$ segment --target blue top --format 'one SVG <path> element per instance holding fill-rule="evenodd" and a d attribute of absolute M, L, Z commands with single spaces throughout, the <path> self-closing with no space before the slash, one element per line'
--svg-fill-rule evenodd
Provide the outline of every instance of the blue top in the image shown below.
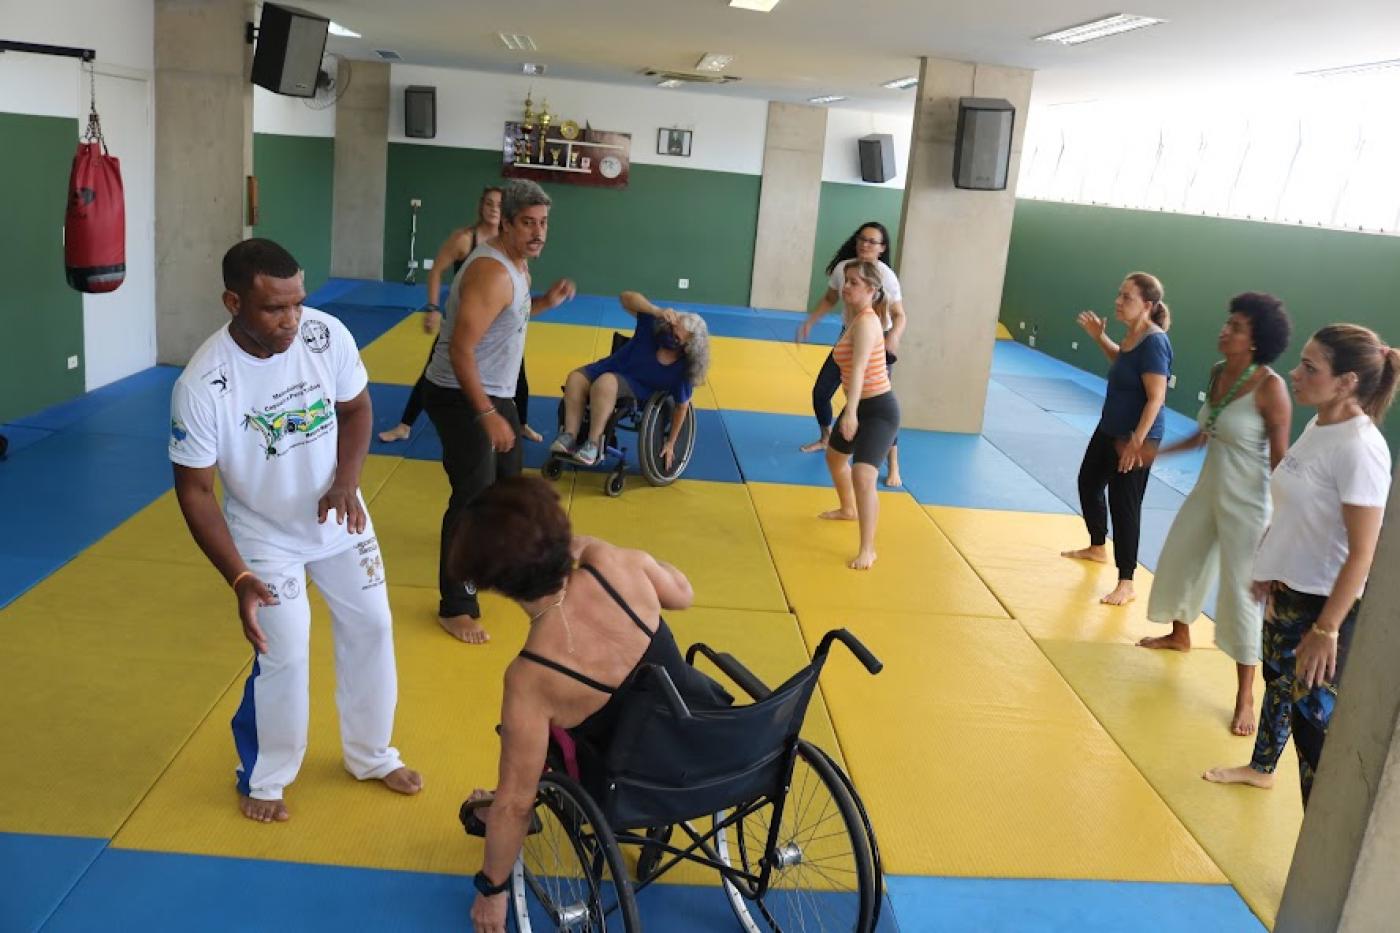
<path fill-rule="evenodd" d="M 1107 392 L 1098 429 L 1113 438 L 1127 437 L 1135 431 L 1147 402 L 1147 392 L 1142 380 L 1143 374 L 1158 374 L 1169 377 L 1173 358 L 1172 346 L 1165 333 L 1157 332 L 1146 335 L 1132 350 L 1121 350 L 1109 369 L 1107 377 Z M 1147 440 L 1162 440 L 1165 426 L 1165 404 L 1147 434 Z"/>
<path fill-rule="evenodd" d="M 668 392 L 679 405 L 691 399 L 692 388 L 687 379 L 687 361 L 683 353 L 673 364 L 662 364 L 657 358 L 658 347 L 654 332 L 656 317 L 639 311 L 633 336 L 610 356 L 584 367 L 585 373 L 591 382 L 601 374 L 613 372 L 625 379 L 637 399 L 643 402 L 658 390 Z"/>

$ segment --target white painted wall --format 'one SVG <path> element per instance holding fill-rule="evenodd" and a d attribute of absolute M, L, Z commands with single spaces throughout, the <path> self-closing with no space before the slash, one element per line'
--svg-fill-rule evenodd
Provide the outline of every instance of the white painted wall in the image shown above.
<path fill-rule="evenodd" d="M 900 189 L 904 189 L 913 123 L 912 100 L 909 114 L 861 111 L 834 107 L 829 108 L 826 133 L 826 146 L 823 163 L 823 182 L 863 184 L 860 173 L 858 141 L 861 137 L 872 134 L 891 134 L 894 138 L 896 176 L 892 180 L 873 186 Z"/>
<path fill-rule="evenodd" d="M 390 83 L 390 142 L 486 149 L 500 149 L 505 121 L 520 118 L 527 92 L 531 92 L 536 109 L 547 99 L 550 112 L 583 125 L 587 120 L 596 129 L 632 134 L 631 161 L 635 164 L 660 164 L 693 169 L 761 175 L 767 114 L 767 101 L 731 98 L 682 89 L 635 88 L 610 84 L 530 78 L 521 76 L 407 65 L 392 65 Z M 409 139 L 403 135 L 403 92 L 408 85 L 427 85 L 437 87 L 437 137 L 431 140 Z M 657 132 L 662 127 L 693 129 L 691 157 L 657 155 Z"/>
<path fill-rule="evenodd" d="M 334 138 L 336 111 L 334 104 L 324 110 L 314 110 L 306 106 L 305 99 L 276 94 L 254 85 L 253 116 L 254 132 L 280 135 Z"/>
<path fill-rule="evenodd" d="M 115 293 L 83 296 L 86 389 L 93 389 L 155 364 L 153 105 L 151 93 L 154 49 L 154 3 L 150 0 L 0 0 L 0 29 L 5 39 L 63 46 L 92 48 L 96 51 L 97 105 L 110 152 L 121 160 L 127 217 L 127 278 Z M 89 81 L 78 60 L 11 52 L 0 55 L 0 111 L 30 115 L 77 118 L 79 135 L 84 130 L 89 106 Z M 61 208 L 55 208 L 53 235 L 60 237 L 63 223 Z"/>

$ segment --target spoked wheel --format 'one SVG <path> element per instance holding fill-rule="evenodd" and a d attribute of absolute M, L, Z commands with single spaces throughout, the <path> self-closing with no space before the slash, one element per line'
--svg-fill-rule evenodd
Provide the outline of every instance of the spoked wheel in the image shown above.
<path fill-rule="evenodd" d="M 551 773 L 541 777 L 534 813 L 540 829 L 528 834 L 512 874 L 511 900 L 517 928 L 522 933 L 537 931 L 619 931 L 630 933 L 641 930 L 633 891 L 614 835 L 604 822 L 598 806 L 577 783 L 563 775 Z"/>
<path fill-rule="evenodd" d="M 814 930 L 866 933 L 874 929 L 880 890 L 867 831 L 858 804 L 838 770 L 822 752 L 804 741 L 800 744 L 774 850 L 767 849 L 774 807 L 768 804 L 718 834 L 716 845 L 722 861 L 735 868 L 758 875 L 766 862 L 773 865 L 768 888 L 760 897 L 752 897 L 729 880 L 724 880 L 724 891 L 743 929 L 749 933 L 777 933 L 781 931 Z M 714 819 L 722 820 L 729 813 L 719 813 Z"/>
<path fill-rule="evenodd" d="M 697 432 L 697 423 L 694 406 L 690 407 L 680 427 L 674 450 L 675 455 L 669 466 L 662 455 L 676 405 L 674 399 L 667 393 L 657 393 L 647 402 L 641 419 L 638 448 L 641 471 L 650 484 L 657 486 L 670 485 L 683 474 L 693 454 Z"/>

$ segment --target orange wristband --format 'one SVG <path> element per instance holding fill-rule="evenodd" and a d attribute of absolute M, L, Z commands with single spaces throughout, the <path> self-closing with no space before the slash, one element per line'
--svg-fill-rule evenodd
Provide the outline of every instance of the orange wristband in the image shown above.
<path fill-rule="evenodd" d="M 236 576 L 230 584 L 231 589 L 235 590 L 240 582 L 246 577 L 255 576 L 252 570 L 245 570 Z"/>

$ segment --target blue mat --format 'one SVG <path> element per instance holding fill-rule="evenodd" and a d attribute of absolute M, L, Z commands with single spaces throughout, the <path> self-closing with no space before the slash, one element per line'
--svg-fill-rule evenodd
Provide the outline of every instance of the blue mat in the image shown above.
<path fill-rule="evenodd" d="M 107 839 L 0 833 L 0 877 L 5 878 L 0 888 L 0 930 L 15 931 L 39 930 L 107 845 Z"/>
<path fill-rule="evenodd" d="M 358 347 L 362 349 L 391 329 L 411 313 L 411 309 L 392 306 L 364 306 L 341 302 L 333 302 L 319 308 L 340 320 L 350 331 Z"/>
<path fill-rule="evenodd" d="M 987 439 L 1075 512 L 1079 512 L 1077 476 L 1087 442 L 1081 434 L 1065 426 L 1066 433 L 1047 434 L 1008 430 L 984 431 Z M 1177 510 L 1184 500 L 1183 495 L 1155 478 L 1149 478 L 1144 504 L 1145 508 Z"/>
<path fill-rule="evenodd" d="M 1072 380 L 1052 377 L 1003 374 L 996 377 L 997 381 L 1048 411 L 1098 416 L 1104 404 L 1104 396 Z"/>
<path fill-rule="evenodd" d="M 818 430 L 813 418 L 804 416 L 732 410 L 725 409 L 723 418 L 744 481 L 831 487 L 831 481 L 823 453 L 801 453 L 800 446 L 817 438 Z"/>
<path fill-rule="evenodd" d="M 61 431 L 100 414 L 114 405 L 132 398 L 165 392 L 165 412 L 161 420 L 163 430 L 168 430 L 170 388 L 182 370 L 176 367 L 156 366 L 144 370 L 70 400 L 49 407 L 41 411 L 14 421 L 15 426 L 52 431 Z"/>
<path fill-rule="evenodd" d="M 1069 513 L 1068 506 L 984 438 L 976 435 L 911 430 L 900 431 L 900 464 L 904 484 L 921 504 L 987 509 L 1057 513 Z"/>
<path fill-rule="evenodd" d="M 12 455 L 51 436 L 55 432 L 48 429 L 22 426 L 17 424 L 2 424 L 0 428 L 0 435 L 4 435 L 8 443 L 8 455 Z"/>
<path fill-rule="evenodd" d="M 894 876 L 888 879 L 889 893 L 901 930 L 949 933 L 1020 933 L 1119 933 L 1123 931 L 1150 930 L 1160 933 L 1262 933 L 1265 929 L 1230 885 L 1208 885 L 1072 880 L 943 878 Z"/>

